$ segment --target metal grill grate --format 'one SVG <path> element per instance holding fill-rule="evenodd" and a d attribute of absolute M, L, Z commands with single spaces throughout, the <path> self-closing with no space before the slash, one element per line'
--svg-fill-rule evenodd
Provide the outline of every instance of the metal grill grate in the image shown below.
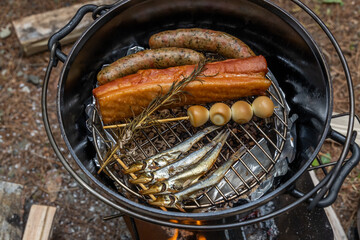
<path fill-rule="evenodd" d="M 286 105 L 282 94 L 276 84 L 276 80 L 270 71 L 267 76 L 272 81 L 272 85 L 267 92 L 274 102 L 276 107 L 274 114 L 268 121 L 257 119 L 252 121 L 247 124 L 243 125 L 232 123 L 232 126 L 226 126 L 230 131 L 230 135 L 224 147 L 214 168 L 216 168 L 240 147 L 244 149 L 244 153 L 240 159 L 231 167 L 219 184 L 212 189 L 204 193 L 198 198 L 185 203 L 184 209 L 191 209 L 215 206 L 236 199 L 255 187 L 266 177 L 279 158 L 285 143 L 288 129 L 287 122 L 288 122 Z M 141 156 L 144 159 L 165 149 L 173 147 L 179 143 L 192 136 L 196 130 L 185 120 L 181 120 L 173 123 L 164 123 L 159 126 L 153 126 L 140 130 L 140 136 L 132 139 L 132 151 L 125 147 L 125 150 L 129 159 L 125 160 L 125 164 L 130 164 L 135 161 Z M 103 129 L 100 117 L 95 109 L 93 112 L 91 129 L 93 134 L 94 143 L 98 156 L 98 160 L 102 165 L 105 154 L 116 142 L 116 130 L 108 129 Z M 116 160 L 105 168 L 108 174 L 118 186 L 119 193 L 131 193 L 132 197 L 146 200 L 149 196 L 143 196 L 138 193 L 140 187 L 129 184 L 127 180 L 129 176 L 125 176 L 119 171 L 122 167 Z M 176 117 L 183 116 L 187 112 L 183 109 L 181 110 L 169 110 L 166 117 Z M 196 144 L 199 149 L 205 144 L 201 141 Z M 208 134 L 203 141 L 210 141 L 211 137 Z M 245 98 L 250 102 L 251 98 Z M 257 167 L 258 171 L 253 170 Z M 170 140 L 168 136 L 172 136 Z M 129 154 L 130 150 L 133 154 Z M 252 165 L 248 163 L 252 161 Z"/>

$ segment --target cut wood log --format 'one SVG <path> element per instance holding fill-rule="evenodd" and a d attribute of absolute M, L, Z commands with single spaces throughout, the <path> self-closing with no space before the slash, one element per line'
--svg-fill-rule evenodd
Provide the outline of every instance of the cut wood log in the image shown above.
<path fill-rule="evenodd" d="M 331 127 L 335 130 L 344 135 L 346 135 L 347 131 L 349 118 L 348 115 L 345 115 L 340 117 L 334 118 L 331 121 Z M 360 124 L 357 119 L 355 119 L 354 124 L 354 131 L 356 131 L 358 133 L 356 137 L 355 141 L 359 146 L 360 144 Z M 333 115 L 337 115 L 338 114 L 334 112 Z"/>
<path fill-rule="evenodd" d="M 92 1 L 82 4 L 76 4 L 69 7 L 66 7 L 38 14 L 25 17 L 12 22 L 18 39 L 19 39 L 21 45 L 26 56 L 28 56 L 47 50 L 47 45 L 49 37 L 67 24 L 81 6 L 88 4 L 102 5 L 114 3 L 114 0 L 98 0 L 96 1 Z M 67 36 L 61 41 L 61 44 L 68 44 L 76 41 L 88 26 L 94 21 L 89 12 L 83 19 L 77 27 Z"/>
<path fill-rule="evenodd" d="M 54 217 L 56 212 L 56 207 L 47 206 L 43 205 L 32 205 L 27 222 L 23 237 L 23 240 L 46 240 L 50 239 Z"/>
<path fill-rule="evenodd" d="M 0 181 L 0 240 L 17 240 L 21 239 L 22 232 L 21 223 L 22 214 L 21 210 L 23 209 L 22 198 L 21 198 L 23 190 L 23 186 L 18 184 Z"/>

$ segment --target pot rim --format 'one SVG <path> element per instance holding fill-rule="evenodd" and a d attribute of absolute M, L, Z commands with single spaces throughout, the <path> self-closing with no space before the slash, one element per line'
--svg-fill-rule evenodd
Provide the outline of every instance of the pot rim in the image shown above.
<path fill-rule="evenodd" d="M 262 205 L 282 193 L 296 181 L 305 171 L 319 152 L 329 132 L 333 103 L 332 85 L 329 70 L 321 51 L 311 36 L 296 18 L 275 4 L 267 0 L 251 0 L 251 1 L 264 7 L 266 4 L 276 11 L 276 15 L 283 19 L 294 28 L 296 28 L 298 32 L 302 32 L 301 36 L 306 36 L 307 44 L 311 44 L 311 48 L 319 61 L 327 77 L 328 90 L 327 92 L 329 95 L 327 99 L 328 110 L 326 118 L 326 124 L 316 147 L 310 157 L 296 173 L 288 180 L 271 192 L 254 201 L 242 205 L 219 211 L 200 213 L 186 213 L 169 211 L 165 211 L 152 207 L 137 203 L 119 194 L 106 186 L 92 175 L 86 167 L 82 163 L 75 153 L 66 135 L 62 119 L 60 106 L 61 106 L 62 87 L 73 59 L 81 49 L 84 44 L 92 35 L 96 31 L 113 18 L 113 14 L 121 7 L 127 8 L 132 6 L 124 6 L 127 4 L 136 4 L 143 1 L 136 0 L 134 1 L 127 0 L 116 3 L 115 5 L 91 24 L 73 46 L 62 68 L 61 74 L 59 79 L 57 97 L 57 111 L 58 119 L 62 136 L 72 156 L 76 163 L 85 174 L 89 178 L 100 188 L 101 192 L 112 198 L 113 207 L 129 215 L 146 221 L 150 221 L 155 223 L 166 224 L 165 220 L 173 219 L 182 220 L 190 219 L 195 220 L 215 220 L 240 214 L 258 207 Z M 96 196 L 101 199 L 101 194 L 97 192 Z"/>

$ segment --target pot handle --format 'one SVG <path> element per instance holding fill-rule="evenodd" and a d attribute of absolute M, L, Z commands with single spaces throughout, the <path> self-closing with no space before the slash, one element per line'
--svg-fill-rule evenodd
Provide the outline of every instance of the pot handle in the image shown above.
<path fill-rule="evenodd" d="M 350 150 L 352 154 L 350 158 L 344 163 L 339 161 L 335 166 L 331 172 L 323 179 L 317 184 L 322 186 L 317 193 L 314 198 L 308 198 L 309 203 L 310 201 L 309 209 L 313 209 L 315 207 L 319 207 L 323 208 L 329 206 L 334 203 L 338 195 L 340 189 L 345 179 L 351 171 L 360 161 L 360 147 L 355 143 L 356 133 L 358 132 L 354 131 L 352 137 L 352 142 L 350 146 Z M 329 133 L 329 138 L 341 144 L 345 144 L 346 137 L 334 130 L 332 128 Z M 299 198 L 303 198 L 305 194 L 294 187 L 290 192 L 293 196 Z M 331 179 L 335 179 L 332 182 Z M 325 197 L 323 196 L 328 193 Z M 335 169 L 338 168 L 338 171 Z"/>
<path fill-rule="evenodd" d="M 52 70 L 56 65 L 57 60 L 56 51 L 58 49 L 58 42 L 55 42 L 51 49 L 50 60 L 47 67 L 46 72 L 43 83 L 41 99 L 42 117 L 43 117 L 44 127 L 50 143 L 54 151 L 58 158 L 61 162 L 64 167 L 70 174 L 82 187 L 105 203 L 121 212 L 126 213 L 131 217 L 130 211 L 120 206 L 102 195 L 97 191 L 90 186 L 86 181 L 79 176 L 67 160 L 61 151 L 57 143 L 50 126 L 49 118 L 47 108 L 48 110 L 47 99 L 47 95 L 49 82 Z M 141 216 L 135 214 L 134 216 L 141 219 Z"/>
<path fill-rule="evenodd" d="M 309 209 L 313 209 L 315 206 L 320 207 L 325 207 L 329 206 L 334 203 L 337 197 L 339 191 L 345 179 L 354 167 L 359 163 L 360 159 L 360 150 L 359 146 L 355 143 L 356 133 L 358 132 L 354 131 L 352 137 L 352 142 L 350 146 L 350 150 L 352 154 L 350 158 L 343 165 L 338 167 L 339 169 L 337 172 L 337 165 L 343 164 L 339 161 L 330 173 L 328 173 L 332 175 L 328 180 L 324 187 L 319 191 L 311 201 L 310 206 L 309 204 Z M 346 139 L 347 138 L 335 130 L 331 129 L 329 134 L 329 138 L 339 143 L 344 144 Z M 327 192 L 327 194 L 324 198 L 324 196 Z M 332 181 L 330 180 L 335 179 Z"/>
<path fill-rule="evenodd" d="M 105 5 L 99 6 L 92 4 L 87 4 L 89 5 L 85 5 L 78 9 L 78 10 L 72 19 L 62 28 L 50 37 L 49 41 L 48 42 L 48 47 L 51 52 L 53 45 L 57 43 L 57 47 L 55 55 L 61 62 L 65 62 L 67 58 L 67 55 L 61 51 L 61 46 L 59 42 L 62 39 L 72 32 L 75 28 L 81 21 L 86 14 L 90 12 L 92 12 L 92 17 L 94 20 L 105 13 L 111 8 L 115 5 Z M 53 64 L 57 65 L 57 61 Z"/>

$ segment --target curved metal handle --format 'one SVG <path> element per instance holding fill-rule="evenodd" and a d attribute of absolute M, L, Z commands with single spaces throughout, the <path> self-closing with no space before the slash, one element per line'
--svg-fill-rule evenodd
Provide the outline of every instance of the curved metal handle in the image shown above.
<path fill-rule="evenodd" d="M 89 5 L 85 5 L 78 9 L 78 10 L 72 19 L 62 28 L 50 37 L 49 41 L 48 42 L 48 47 L 50 51 L 55 43 L 57 44 L 56 55 L 56 56 L 60 61 L 65 62 L 67 55 L 65 54 L 61 51 L 61 47 L 59 41 L 65 37 L 73 31 L 87 13 L 92 12 L 92 17 L 94 20 L 98 17 L 105 13 L 108 10 L 114 6 L 115 5 L 107 5 L 99 6 L 92 4 L 87 4 Z M 57 62 L 58 61 L 55 61 L 55 66 Z"/>
<path fill-rule="evenodd" d="M 133 214 L 128 210 L 119 206 L 100 194 L 95 190 L 78 175 L 68 162 L 62 153 L 58 146 L 54 137 L 50 126 L 48 114 L 47 109 L 47 94 L 49 82 L 51 74 L 53 68 L 56 64 L 57 58 L 56 53 L 58 48 L 58 44 L 56 41 L 51 48 L 51 53 L 49 62 L 43 83 L 42 93 L 41 100 L 42 114 L 45 130 L 52 148 L 64 167 L 77 182 L 84 188 L 92 194 L 97 197 L 106 204 L 124 213 L 141 219 L 141 215 Z M 151 221 L 151 219 L 146 219 L 147 221 Z"/>
<path fill-rule="evenodd" d="M 94 5 L 86 5 L 79 9 L 77 13 L 71 21 L 66 26 L 51 37 L 48 45 L 51 50 L 51 56 L 44 82 L 42 93 L 42 110 L 45 129 L 51 144 L 56 154 L 66 169 L 79 184 L 106 204 L 122 212 L 127 215 L 150 222 L 170 227 L 181 228 L 185 228 L 195 230 L 217 230 L 234 228 L 244 226 L 269 219 L 286 212 L 294 208 L 300 203 L 305 201 L 325 185 L 329 180 L 332 175 L 327 175 L 323 180 L 309 192 L 301 196 L 297 200 L 282 208 L 274 211 L 268 214 L 255 219 L 246 220 L 241 222 L 235 222 L 227 224 L 223 224 L 202 226 L 171 222 L 164 220 L 159 220 L 143 215 L 122 207 L 100 194 L 94 189 L 89 186 L 84 180 L 79 177 L 67 161 L 61 152 L 52 133 L 49 122 L 47 111 L 47 91 L 50 74 L 58 59 L 64 62 L 67 57 L 60 49 L 59 40 L 71 32 L 81 20 L 86 13 L 93 12 L 93 17 L 97 15 L 95 12 L 98 7 Z M 303 9 L 318 23 L 329 37 L 339 56 L 345 72 L 349 90 L 353 88 L 349 68 L 338 44 L 324 23 L 309 9 L 298 0 L 291 0 Z M 353 91 L 349 91 L 350 105 L 350 110 L 347 136 L 345 139 L 345 147 L 340 158 L 346 155 L 350 141 L 350 136 L 353 129 L 354 107 L 354 100 Z M 349 167 L 345 167 L 347 163 L 341 169 L 339 173 L 342 176 L 347 174 L 359 161 L 359 146 L 352 143 L 352 153 L 358 156 L 350 159 L 355 163 L 349 165 Z M 331 191 L 336 192 L 338 184 L 336 180 Z"/>
<path fill-rule="evenodd" d="M 323 179 L 320 182 L 323 187 L 318 189 L 321 189 L 315 196 L 314 198 L 310 198 L 306 201 L 310 202 L 309 209 L 313 209 L 315 207 L 325 207 L 329 206 L 334 203 L 338 195 L 338 193 L 344 181 L 353 168 L 360 162 L 360 149 L 358 145 L 353 141 L 350 147 L 350 151 L 352 152 L 352 156 L 347 160 L 345 164 L 339 161 L 336 164 L 335 168 Z M 341 144 L 345 144 L 346 137 L 334 130 L 331 130 L 329 134 L 329 138 Z M 295 188 L 292 188 L 289 193 L 298 198 L 303 197 L 304 193 Z M 355 139 L 356 133 L 355 131 L 353 134 L 353 140 Z M 327 193 L 326 197 L 323 196 Z M 332 181 L 330 180 L 335 179 Z"/>
<path fill-rule="evenodd" d="M 352 79 L 349 68 L 346 60 L 337 41 L 325 24 L 322 21 L 315 13 L 299 0 L 291 0 L 306 12 L 321 28 L 327 36 L 331 42 L 334 47 L 343 67 L 347 83 L 349 95 L 349 101 L 350 105 L 349 118 L 348 126 L 345 140 L 343 145 L 344 146 L 340 155 L 338 162 L 333 170 L 333 174 L 328 181 L 325 188 L 324 188 L 315 196 L 314 201 L 310 204 L 310 208 L 315 207 L 320 200 L 332 186 L 336 179 L 335 179 L 338 175 L 340 173 L 340 169 L 345 159 L 350 147 L 352 138 L 351 137 L 354 128 L 355 108 L 355 102 Z"/>
<path fill-rule="evenodd" d="M 332 176 L 327 183 L 314 198 L 311 202 L 309 206 L 310 210 L 316 206 L 319 207 L 326 207 L 332 204 L 336 199 L 339 191 L 345 179 L 354 167 L 359 163 L 360 159 L 360 148 L 354 141 L 350 146 L 350 151 L 352 152 L 352 156 L 350 158 L 346 163 L 342 165 L 338 161 L 339 169 L 336 173 L 336 166 L 330 173 Z M 346 139 L 343 135 L 331 129 L 330 134 L 330 138 L 333 140 L 342 144 L 344 144 Z M 326 197 L 322 197 L 327 193 Z M 355 137 L 357 132 L 354 132 Z M 331 179 L 335 179 L 332 182 Z M 356 138 L 352 138 L 353 140 Z"/>

